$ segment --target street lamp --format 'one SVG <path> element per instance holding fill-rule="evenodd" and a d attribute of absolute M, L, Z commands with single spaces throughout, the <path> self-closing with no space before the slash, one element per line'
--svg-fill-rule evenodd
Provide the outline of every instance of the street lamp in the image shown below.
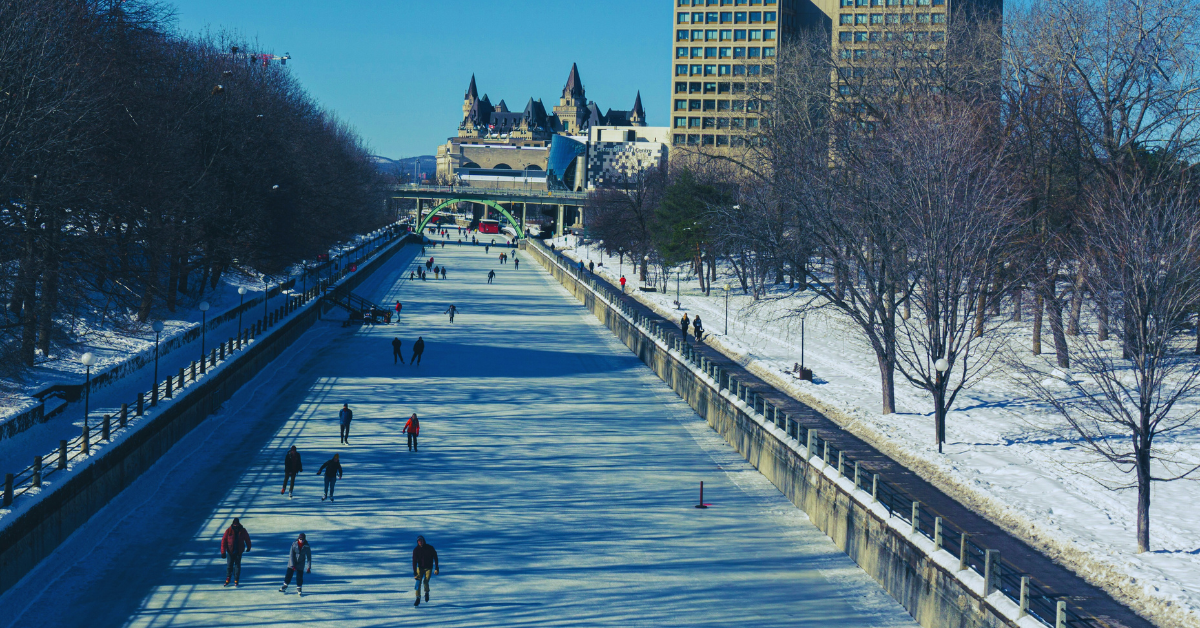
<path fill-rule="evenodd" d="M 677 293 L 675 302 L 677 309 L 681 309 L 680 292 L 681 270 L 677 268 Z"/>
<path fill-rule="evenodd" d="M 243 286 L 238 288 L 239 300 L 239 313 L 238 342 L 240 347 L 242 330 L 242 314 L 243 316 L 242 306 L 244 303 L 244 297 L 249 291 Z"/>
<path fill-rule="evenodd" d="M 264 275 L 264 305 L 263 328 L 264 330 L 266 328 L 268 316 L 269 283 L 268 277 Z"/>
<path fill-rule="evenodd" d="M 645 255 L 643 259 L 642 276 L 642 280 L 644 284 L 648 284 L 648 264 L 650 259 L 649 255 Z"/>
<path fill-rule="evenodd" d="M 198 306 L 202 313 L 202 339 L 200 355 L 201 374 L 206 372 L 205 363 L 205 350 L 206 328 L 206 313 L 210 308 L 210 304 L 206 301 L 202 301 Z"/>
<path fill-rule="evenodd" d="M 728 314 L 729 308 L 729 295 L 731 287 L 727 282 L 723 287 L 725 292 L 725 331 L 724 333 L 727 337 L 728 333 L 728 326 L 729 318 Z"/>
<path fill-rule="evenodd" d="M 151 393 L 151 407 L 156 407 L 158 400 L 158 369 L 159 347 L 160 335 L 164 328 L 163 321 L 153 321 L 152 328 L 155 332 L 156 336 L 155 345 L 155 356 L 153 386 Z"/>
<path fill-rule="evenodd" d="M 619 259 L 619 271 L 618 276 L 623 276 L 623 251 L 624 251 L 623 247 L 618 247 Z"/>
<path fill-rule="evenodd" d="M 80 362 L 86 367 L 85 400 L 85 410 L 84 414 L 85 422 L 84 429 L 88 430 L 88 419 L 90 411 L 90 368 L 97 363 L 97 358 L 92 352 L 86 352 L 80 358 Z"/>

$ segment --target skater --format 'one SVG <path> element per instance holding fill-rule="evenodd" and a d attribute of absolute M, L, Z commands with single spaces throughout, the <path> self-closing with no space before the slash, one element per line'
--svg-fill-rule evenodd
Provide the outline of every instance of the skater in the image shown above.
<path fill-rule="evenodd" d="M 415 278 L 415 271 L 410 271 L 410 282 L 414 280 Z"/>
<path fill-rule="evenodd" d="M 353 416 L 352 410 L 348 409 L 348 404 L 345 404 L 339 413 L 340 433 L 340 442 L 348 445 L 348 439 L 350 426 Z"/>
<path fill-rule="evenodd" d="M 517 259 L 514 255 L 514 260 L 513 258 L 514 263 L 514 267 L 515 269 L 519 269 L 519 259 Z"/>
<path fill-rule="evenodd" d="M 443 266 L 441 270 L 442 279 L 445 280 L 446 278 L 447 271 L 445 266 Z"/>
<path fill-rule="evenodd" d="M 453 324 L 455 315 L 457 311 L 456 306 L 452 304 L 445 313 L 448 313 L 450 322 Z"/>
<path fill-rule="evenodd" d="M 698 314 L 693 320 L 692 325 L 696 341 L 698 342 L 702 341 L 703 336 L 704 332 L 701 319 Z"/>
<path fill-rule="evenodd" d="M 485 245 L 485 254 L 488 254 L 489 252 L 490 245 Z"/>
<path fill-rule="evenodd" d="M 686 311 L 680 323 L 684 339 L 686 340 L 688 336 L 689 332 L 689 327 L 691 323 L 687 314 Z"/>
<path fill-rule="evenodd" d="M 492 270 L 488 272 L 487 279 L 487 283 L 492 285 L 493 281 L 493 280 L 496 275 L 496 273 Z"/>
<path fill-rule="evenodd" d="M 421 599 L 421 585 L 423 580 L 425 592 L 425 601 L 429 602 L 429 580 L 431 575 L 437 575 L 439 571 L 438 555 L 434 547 L 426 543 L 423 536 L 418 536 L 417 545 L 413 551 L 413 565 L 415 580 L 416 601 L 413 606 L 419 606 Z"/>
<path fill-rule="evenodd" d="M 401 433 L 406 433 L 408 438 L 408 447 L 409 451 L 413 451 L 417 450 L 417 438 L 419 434 L 420 427 L 418 418 L 416 413 L 413 413 L 406 423 Z"/>
<path fill-rule="evenodd" d="M 422 336 L 413 344 L 413 354 L 410 360 L 410 364 L 419 365 L 425 346 Z"/>
<path fill-rule="evenodd" d="M 400 301 L 396 301 L 395 308 L 396 315 L 398 320 L 400 314 L 402 310 L 402 305 Z"/>
<path fill-rule="evenodd" d="M 295 445 L 293 445 L 286 454 L 284 462 L 285 466 L 285 478 L 283 488 L 281 488 L 281 495 L 286 491 L 290 498 L 294 489 L 295 479 L 298 473 L 303 471 L 301 457 Z"/>
<path fill-rule="evenodd" d="M 303 575 L 306 571 L 305 567 L 307 561 L 307 572 L 311 574 L 311 550 L 304 533 L 300 533 L 297 540 L 292 545 L 289 552 L 288 566 L 285 575 L 284 583 L 278 591 L 285 593 L 290 583 L 294 572 L 297 582 L 297 595 L 302 596 Z"/>
<path fill-rule="evenodd" d="M 343 470 L 340 464 L 339 454 L 334 454 L 333 458 L 325 462 L 318 470 L 317 475 L 324 473 L 324 493 L 322 501 L 328 498 L 332 503 L 334 499 L 335 482 L 342 477 Z"/>
<path fill-rule="evenodd" d="M 223 586 L 229 586 L 231 577 L 236 588 L 240 579 L 241 560 L 243 552 L 249 552 L 251 548 L 251 541 L 247 531 L 241 525 L 238 518 L 234 518 L 231 525 L 223 534 L 220 549 L 222 558 L 227 558 L 227 577 Z"/>
<path fill-rule="evenodd" d="M 402 356 L 402 341 L 396 336 L 391 343 L 393 348 L 393 352 L 394 364 L 398 361 L 401 363 L 405 363 Z"/>

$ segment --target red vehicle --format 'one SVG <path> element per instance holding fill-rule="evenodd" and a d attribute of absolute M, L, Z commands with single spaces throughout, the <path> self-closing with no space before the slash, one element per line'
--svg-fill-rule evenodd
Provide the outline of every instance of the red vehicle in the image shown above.
<path fill-rule="evenodd" d="M 484 234 L 500 234 L 499 221 L 495 220 L 489 220 L 485 219 L 479 221 L 479 225 L 478 232 Z"/>

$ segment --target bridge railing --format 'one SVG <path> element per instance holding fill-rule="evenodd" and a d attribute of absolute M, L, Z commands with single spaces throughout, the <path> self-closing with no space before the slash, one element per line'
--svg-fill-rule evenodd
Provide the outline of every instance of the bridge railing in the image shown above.
<path fill-rule="evenodd" d="M 440 194 L 450 194 L 471 196 L 533 197 L 551 199 L 586 200 L 589 195 L 585 192 L 572 192 L 564 191 L 510 188 L 491 188 L 467 186 L 396 185 L 392 187 L 394 192 L 402 192 Z"/>

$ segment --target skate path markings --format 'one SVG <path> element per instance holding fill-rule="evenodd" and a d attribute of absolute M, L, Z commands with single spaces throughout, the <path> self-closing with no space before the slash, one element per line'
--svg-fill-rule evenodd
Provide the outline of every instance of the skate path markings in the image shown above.
<path fill-rule="evenodd" d="M 319 326 L 175 449 L 1 600 L 27 600 L 28 607 L 11 626 L 242 626 L 279 623 L 347 626 L 423 624 L 454 626 L 779 625 L 912 626 L 916 623 L 626 349 L 535 264 L 514 273 L 471 249 L 437 251 L 459 278 L 415 286 L 379 285 L 371 296 L 403 292 L 405 325 L 343 330 L 335 322 Z M 238 515 L 252 537 L 253 549 L 243 560 L 241 589 L 223 589 L 224 565 L 217 552 L 220 533 Z M 422 533 L 441 555 L 441 575 L 433 577 L 431 603 L 412 608 L 411 549 Z M 297 532 L 307 532 L 314 558 L 303 600 L 279 593 L 288 549 Z M 317 467 L 338 451 L 346 468 L 335 504 L 321 503 Z M 283 453 L 296 443 L 305 463 L 292 500 L 280 495 Z M 407 352 L 418 334 L 427 344 L 423 366 L 392 365 L 390 339 L 399 332 Z M 413 410 L 422 416 L 421 452 L 408 454 L 400 429 Z M 347 400 L 356 411 L 348 446 L 339 446 L 336 411 Z M 695 489 L 702 479 L 715 509 L 695 511 Z M 463 310 L 452 325 L 442 313 L 452 301 Z M 486 285 L 487 269 L 497 267 L 498 283 Z"/>

